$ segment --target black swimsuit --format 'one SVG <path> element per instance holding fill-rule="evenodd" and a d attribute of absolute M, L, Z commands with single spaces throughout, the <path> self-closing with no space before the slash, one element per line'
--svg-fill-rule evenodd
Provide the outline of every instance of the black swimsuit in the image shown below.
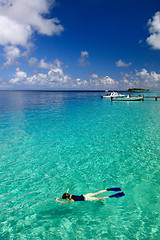
<path fill-rule="evenodd" d="M 85 199 L 83 195 L 79 196 L 75 195 L 72 195 L 71 198 L 72 199 L 75 201 L 85 201 Z"/>

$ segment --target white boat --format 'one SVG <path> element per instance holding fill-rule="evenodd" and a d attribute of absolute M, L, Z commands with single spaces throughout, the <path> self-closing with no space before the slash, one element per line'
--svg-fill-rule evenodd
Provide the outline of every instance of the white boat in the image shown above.
<path fill-rule="evenodd" d="M 130 95 L 126 96 L 128 97 L 118 98 L 111 97 L 111 101 L 140 101 L 144 100 L 143 96 L 137 96 L 133 97 Z"/>
<path fill-rule="evenodd" d="M 106 93 L 109 91 L 105 90 L 105 95 L 102 95 L 101 98 L 113 98 L 111 97 L 116 98 L 122 98 L 126 95 L 119 94 L 118 92 L 111 92 L 110 94 Z"/>

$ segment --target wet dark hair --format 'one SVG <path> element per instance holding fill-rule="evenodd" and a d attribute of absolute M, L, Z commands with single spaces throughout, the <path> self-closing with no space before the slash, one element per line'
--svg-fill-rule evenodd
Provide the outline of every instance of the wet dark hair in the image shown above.
<path fill-rule="evenodd" d="M 69 199 L 70 198 L 70 194 L 66 193 L 64 193 L 62 197 L 62 199 Z"/>

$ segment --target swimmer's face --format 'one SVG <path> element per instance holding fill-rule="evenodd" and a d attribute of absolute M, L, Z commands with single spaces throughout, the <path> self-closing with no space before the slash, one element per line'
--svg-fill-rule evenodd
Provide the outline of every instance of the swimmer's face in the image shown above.
<path fill-rule="evenodd" d="M 62 199 L 69 199 L 70 198 L 70 194 L 66 193 L 64 193 L 62 197 Z"/>

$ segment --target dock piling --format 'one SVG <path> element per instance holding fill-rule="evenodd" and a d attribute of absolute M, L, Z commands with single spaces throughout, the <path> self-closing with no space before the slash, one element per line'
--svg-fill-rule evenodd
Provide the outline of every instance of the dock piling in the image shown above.
<path fill-rule="evenodd" d="M 144 96 L 143 94 L 143 100 L 144 102 L 144 98 L 154 98 L 156 102 L 158 99 L 159 97 L 160 99 L 160 96 Z"/>

